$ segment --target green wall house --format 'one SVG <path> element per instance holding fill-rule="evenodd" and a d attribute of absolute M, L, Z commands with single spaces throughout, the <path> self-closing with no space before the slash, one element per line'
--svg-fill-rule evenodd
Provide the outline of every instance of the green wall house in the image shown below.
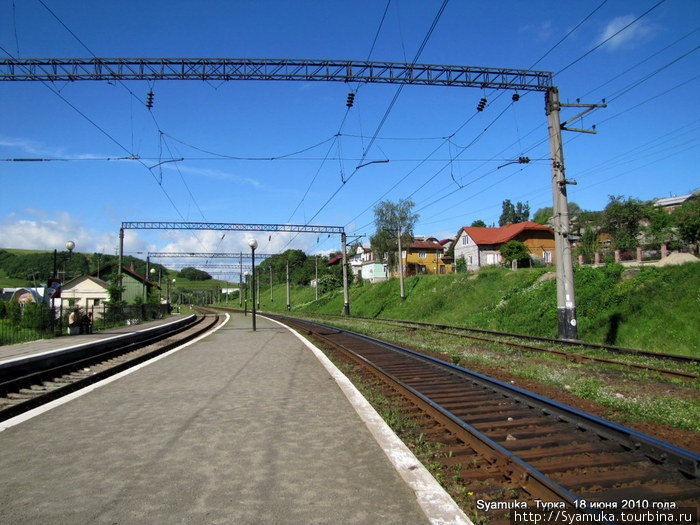
<path fill-rule="evenodd" d="M 147 302 L 147 298 L 152 289 L 159 289 L 158 284 L 146 279 L 134 271 L 133 266 L 130 268 L 122 266 L 122 285 L 124 289 L 122 296 L 122 300 L 129 304 L 133 304 L 140 297 L 144 303 Z M 117 272 L 118 264 L 110 263 L 100 268 L 91 274 L 94 276 L 99 274 L 101 279 L 109 280 Z"/>

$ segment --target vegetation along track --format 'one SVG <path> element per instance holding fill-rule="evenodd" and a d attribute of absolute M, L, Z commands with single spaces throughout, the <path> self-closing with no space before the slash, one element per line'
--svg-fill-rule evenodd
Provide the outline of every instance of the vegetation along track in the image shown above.
<path fill-rule="evenodd" d="M 382 341 L 335 327 L 287 317 L 267 314 L 346 354 L 386 382 L 441 426 L 442 430 L 430 429 L 433 439 L 438 439 L 449 454 L 445 462 L 461 463 L 460 476 L 469 489 L 501 511 L 494 520 L 507 519 L 503 512 L 513 512 L 518 502 L 539 500 L 561 504 L 572 512 L 595 513 L 636 509 L 635 505 L 652 505 L 659 510 L 695 507 L 700 502 L 699 455 L 643 434 L 446 362 Z M 518 490 L 509 494 L 496 487 L 505 484 Z"/>
<path fill-rule="evenodd" d="M 21 365 L 3 367 L 0 374 L 0 422 L 49 402 L 134 366 L 176 347 L 210 330 L 220 322 L 220 316 L 216 315 L 210 316 L 192 316 L 191 320 L 168 330 L 136 339 L 127 337 L 117 345 L 108 346 L 99 341 L 85 346 L 78 347 L 75 353 L 62 355 L 60 363 L 55 362 L 57 358 L 35 359 Z"/>
<path fill-rule="evenodd" d="M 380 318 L 359 317 L 355 316 L 350 318 L 365 321 L 380 323 L 391 326 L 400 326 L 416 330 L 428 330 L 434 334 L 439 334 L 512 347 L 517 349 L 551 354 L 575 362 L 595 362 L 612 365 L 618 365 L 635 369 L 653 371 L 671 378 L 687 380 L 697 380 L 700 376 L 693 371 L 670 368 L 675 365 L 700 366 L 700 359 L 695 357 L 604 345 L 579 341 L 568 341 L 549 338 L 438 324 Z M 552 348 L 556 346 L 578 348 L 582 351 L 598 352 L 603 351 L 657 363 L 662 362 L 665 366 L 657 366 L 648 362 L 625 361 Z M 348 317 L 319 314 L 320 317 L 336 317 L 348 319 Z M 525 343 L 539 343 L 547 346 L 535 346 Z"/>

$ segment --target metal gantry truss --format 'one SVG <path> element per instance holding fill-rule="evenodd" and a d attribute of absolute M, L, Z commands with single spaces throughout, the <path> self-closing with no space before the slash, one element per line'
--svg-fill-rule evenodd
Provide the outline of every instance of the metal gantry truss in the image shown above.
<path fill-rule="evenodd" d="M 43 81 L 48 82 L 90 80 L 102 81 L 117 80 L 186 80 L 229 81 L 236 80 L 327 81 L 469 87 L 526 91 L 547 91 L 553 84 L 553 73 L 545 71 L 446 65 L 418 64 L 371 61 L 217 58 L 86 58 L 63 59 L 53 58 L 34 58 L 30 59 L 0 59 L 0 81 Z"/>
<path fill-rule="evenodd" d="M 189 230 L 248 231 L 283 232 L 340 234 L 343 262 L 343 281 L 344 311 L 345 315 L 350 315 L 347 264 L 347 238 L 343 226 L 309 225 L 271 224 L 249 223 L 219 223 L 197 222 L 122 222 L 119 234 L 119 278 L 121 283 L 121 272 L 124 249 L 124 230 L 129 229 Z M 178 252 L 183 253 L 185 257 L 197 257 L 196 252 Z M 243 256 L 242 252 L 233 255 L 239 257 L 241 273 L 243 268 L 242 262 Z M 251 258 L 254 262 L 254 257 L 251 252 Z M 240 282 L 244 281 L 240 275 Z M 147 266 L 150 259 L 150 256 L 147 260 Z M 255 273 L 254 264 L 252 269 Z M 156 253 L 166 253 L 164 252 L 152 252 Z"/>
<path fill-rule="evenodd" d="M 212 259 L 229 258 L 251 258 L 250 254 L 243 252 L 194 252 L 147 252 L 147 256 L 154 258 L 208 258 Z M 264 258 L 271 257 L 273 254 L 263 254 L 257 253 L 256 257 Z"/>
<path fill-rule="evenodd" d="M 291 224 L 229 223 L 189 222 L 122 222 L 121 229 L 150 229 L 173 230 L 206 230 L 229 231 L 253 231 L 276 232 L 314 233 L 344 234 L 344 228 L 340 226 L 295 225 Z"/>

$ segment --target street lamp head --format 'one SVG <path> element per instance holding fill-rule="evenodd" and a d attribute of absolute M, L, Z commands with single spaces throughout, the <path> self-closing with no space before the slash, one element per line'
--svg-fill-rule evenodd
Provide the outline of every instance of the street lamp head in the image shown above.
<path fill-rule="evenodd" d="M 246 271 L 245 270 L 244 275 L 246 278 L 250 276 L 250 272 L 249 271 Z"/>
<path fill-rule="evenodd" d="M 73 241 L 69 241 L 66 243 L 66 247 L 69 252 L 73 252 L 71 251 L 75 248 L 75 244 Z"/>
<path fill-rule="evenodd" d="M 248 244 L 251 248 L 253 250 L 257 249 L 258 245 L 257 241 L 254 239 L 250 239 L 248 242 Z"/>
<path fill-rule="evenodd" d="M 155 268 L 151 268 L 149 273 L 152 275 L 155 275 L 156 271 Z"/>

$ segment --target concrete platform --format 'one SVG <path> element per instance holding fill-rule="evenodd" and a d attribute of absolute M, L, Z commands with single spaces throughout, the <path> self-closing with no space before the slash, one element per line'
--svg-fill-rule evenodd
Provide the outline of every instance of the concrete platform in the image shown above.
<path fill-rule="evenodd" d="M 0 425 L 0 509 L 3 524 L 74 524 L 78 523 L 137 524 L 286 524 L 333 523 L 370 524 L 467 523 L 420 473 L 422 468 L 414 459 L 401 456 L 395 443 L 380 446 L 373 436 L 383 433 L 366 424 L 328 371 L 305 343 L 277 324 L 260 319 L 255 333 L 249 329 L 250 318 L 236 316 L 219 331 L 178 351 L 172 351 L 136 371 L 106 381 L 87 393 L 21 422 L 10 420 Z M 398 457 L 398 472 L 387 455 Z"/>
<path fill-rule="evenodd" d="M 75 335 L 71 336 L 66 335 L 58 337 L 33 341 L 11 345 L 6 345 L 0 346 L 0 362 L 8 361 L 27 356 L 62 350 L 66 348 L 84 344 L 91 342 L 138 331 L 153 327 L 170 323 L 185 317 L 184 315 L 177 314 L 162 319 L 134 325 L 117 327 L 88 334 Z"/>

